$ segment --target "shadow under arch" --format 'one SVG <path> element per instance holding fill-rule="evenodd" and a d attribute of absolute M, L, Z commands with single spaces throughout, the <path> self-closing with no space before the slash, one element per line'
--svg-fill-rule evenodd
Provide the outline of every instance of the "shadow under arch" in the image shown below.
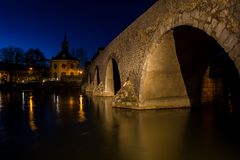
<path fill-rule="evenodd" d="M 181 72 L 185 83 L 188 95 L 192 106 L 203 105 L 206 101 L 211 104 L 218 103 L 216 104 L 224 103 L 228 103 L 230 99 L 234 105 L 237 106 L 236 101 L 237 97 L 239 98 L 239 84 L 239 74 L 237 69 L 234 63 L 228 55 L 215 39 L 203 31 L 199 29 L 189 26 L 179 26 L 172 29 L 175 42 L 176 51 L 179 63 L 181 68 Z M 205 97 L 207 93 L 209 96 Z"/>
<path fill-rule="evenodd" d="M 219 97 L 213 97 L 214 101 L 229 101 L 230 98 L 233 103 L 237 103 L 236 97 L 239 97 L 239 75 L 234 63 L 229 57 L 228 55 L 215 39 L 199 29 L 189 26 L 184 25 L 176 27 L 162 35 L 159 43 L 154 45 L 156 46 L 147 57 L 140 84 L 140 91 L 139 98 L 141 106 L 150 106 L 160 108 L 171 108 L 202 105 L 203 89 L 203 78 L 210 78 L 208 79 L 220 78 L 222 89 Z M 209 89 L 209 92 L 219 92 L 218 89 L 212 90 Z M 209 69 L 211 74 L 205 74 Z M 215 84 L 215 81 L 212 85 L 212 88 Z M 218 71 L 219 73 L 214 76 Z"/>
<path fill-rule="evenodd" d="M 92 82 L 91 74 L 88 74 L 88 80 L 87 78 L 88 84 L 89 84 L 93 83 Z"/>
<path fill-rule="evenodd" d="M 120 74 L 117 62 L 116 61 L 114 58 L 110 58 L 112 59 L 109 59 L 107 66 L 106 72 L 105 83 L 105 91 L 106 95 L 111 96 L 115 95 L 120 89 L 121 87 L 121 83 Z"/>

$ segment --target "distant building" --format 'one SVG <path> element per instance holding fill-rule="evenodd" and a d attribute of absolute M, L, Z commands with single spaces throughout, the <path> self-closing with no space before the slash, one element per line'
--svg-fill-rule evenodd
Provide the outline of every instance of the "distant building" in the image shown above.
<path fill-rule="evenodd" d="M 80 71 L 79 66 L 79 60 L 71 55 L 69 51 L 68 40 L 67 42 L 67 38 L 65 35 L 64 40 L 62 43 L 62 49 L 55 57 L 54 56 L 50 62 L 50 75 L 52 80 L 61 80 L 66 81 L 73 80 L 77 80 L 81 77 L 82 71 Z"/>
<path fill-rule="evenodd" d="M 10 81 L 10 79 L 9 72 L 5 70 L 0 70 L 0 84 L 2 84 Z"/>
<path fill-rule="evenodd" d="M 0 84 L 11 83 L 26 83 L 35 81 L 36 82 L 40 82 L 42 79 L 41 72 L 37 70 L 36 71 L 33 67 L 29 67 L 18 64 L 14 64 L 0 63 Z"/>

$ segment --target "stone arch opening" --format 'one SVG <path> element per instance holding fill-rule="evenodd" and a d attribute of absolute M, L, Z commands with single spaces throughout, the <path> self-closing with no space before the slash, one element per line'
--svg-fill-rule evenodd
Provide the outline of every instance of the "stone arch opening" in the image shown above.
<path fill-rule="evenodd" d="M 192 106 L 199 105 L 211 104 L 218 103 L 216 104 L 228 103 L 230 99 L 235 105 L 236 98 L 239 94 L 236 88 L 239 88 L 239 75 L 234 63 L 228 55 L 215 39 L 210 36 L 203 31 L 199 29 L 189 26 L 181 26 L 173 28 L 173 32 L 174 39 L 175 43 L 176 51 L 182 74 L 186 87 L 187 92 Z"/>
<path fill-rule="evenodd" d="M 96 66 L 94 74 L 94 79 L 93 84 L 94 82 L 94 87 L 98 86 L 100 83 L 99 71 L 99 67 L 97 66 Z"/>
<path fill-rule="evenodd" d="M 114 60 L 113 58 L 109 60 L 106 71 L 105 88 L 106 95 L 112 96 L 114 95 L 120 90 L 121 86 L 121 82 L 119 70 L 118 65 L 115 59 Z"/>
<path fill-rule="evenodd" d="M 202 30 L 189 26 L 178 26 L 162 35 L 160 41 L 156 43 L 154 48 L 147 58 L 141 80 L 139 100 L 140 100 L 140 106 L 147 106 L 160 108 L 192 106 L 201 105 L 208 103 L 227 102 L 231 99 L 232 103 L 237 104 L 237 100 L 239 97 L 239 75 L 233 61 L 229 57 L 228 55 L 215 39 L 208 35 Z M 211 80 L 211 84 L 208 84 L 209 80 Z M 209 93 L 210 97 L 205 95 Z"/>
<path fill-rule="evenodd" d="M 91 84 L 92 83 L 91 74 L 88 73 L 87 80 L 88 84 Z"/>

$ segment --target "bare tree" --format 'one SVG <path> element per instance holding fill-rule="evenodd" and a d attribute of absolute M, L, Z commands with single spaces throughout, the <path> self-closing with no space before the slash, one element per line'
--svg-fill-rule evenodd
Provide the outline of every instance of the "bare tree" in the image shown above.
<path fill-rule="evenodd" d="M 13 47 L 12 46 L 8 47 L 0 49 L 0 58 L 3 63 L 9 63 L 22 64 L 24 60 L 24 53 L 23 49 L 17 47 Z"/>
<path fill-rule="evenodd" d="M 42 51 L 41 52 L 38 48 L 34 49 L 33 50 L 32 48 L 28 50 L 25 54 L 25 61 L 26 65 L 40 67 L 44 67 L 46 62 L 46 59 Z"/>

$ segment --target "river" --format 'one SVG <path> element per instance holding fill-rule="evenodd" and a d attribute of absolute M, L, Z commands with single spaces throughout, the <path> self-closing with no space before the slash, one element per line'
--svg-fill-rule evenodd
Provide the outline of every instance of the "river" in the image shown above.
<path fill-rule="evenodd" d="M 158 110 L 141 111 L 111 108 L 111 98 L 91 98 L 82 94 L 79 90 L 70 90 L 50 91 L 0 91 L 0 160 L 12 159 L 39 160 L 78 160 L 82 159 L 87 160 L 226 160 L 234 160 L 240 158 L 239 152 L 240 142 L 240 121 L 237 114 L 221 110 L 216 107 L 205 107 L 194 109 Z"/>

